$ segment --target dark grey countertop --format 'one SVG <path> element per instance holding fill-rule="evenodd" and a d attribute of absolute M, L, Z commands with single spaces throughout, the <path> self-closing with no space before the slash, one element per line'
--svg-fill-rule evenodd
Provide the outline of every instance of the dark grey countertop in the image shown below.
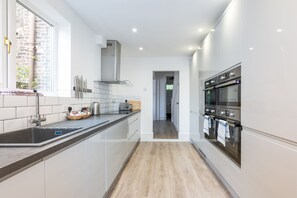
<path fill-rule="evenodd" d="M 70 121 L 66 121 L 45 125 L 43 127 L 69 127 L 69 128 L 78 126 L 84 129 L 80 132 L 76 133 L 72 135 L 40 147 L 0 147 L 0 181 L 4 180 L 27 167 L 32 166 L 32 165 L 41 161 L 46 157 L 65 148 L 75 144 L 87 138 L 92 135 L 112 126 L 117 123 L 139 112 L 140 111 L 136 111 L 129 114 L 103 114 L 99 116 L 93 116 L 89 118 L 84 120 Z M 109 122 L 103 124 L 98 126 L 98 123 L 109 119 Z"/>

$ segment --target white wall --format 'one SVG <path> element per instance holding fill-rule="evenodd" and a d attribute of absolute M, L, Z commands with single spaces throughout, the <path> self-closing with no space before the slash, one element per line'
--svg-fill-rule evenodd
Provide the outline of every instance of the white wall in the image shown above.
<path fill-rule="evenodd" d="M 289 0 L 281 1 L 274 1 L 267 6 L 266 0 L 233 0 L 222 20 L 216 27 L 216 31 L 207 36 L 201 51 L 194 55 L 192 60 L 191 71 L 199 70 L 199 88 L 195 86 L 196 82 L 191 74 L 191 92 L 199 91 L 199 102 L 195 103 L 195 94 L 191 94 L 191 105 L 199 103 L 200 119 L 199 133 L 202 131 L 202 114 L 204 110 L 204 102 L 203 83 L 205 79 L 242 61 L 242 124 L 244 129 L 242 133 L 241 167 L 236 166 L 230 159 L 200 135 L 191 135 L 192 139 L 218 173 L 239 197 L 297 197 L 296 187 L 297 183 L 297 173 L 294 169 L 297 165 L 297 141 L 296 128 L 294 124 L 296 107 L 290 103 L 297 100 L 295 75 L 297 71 L 295 57 L 297 39 L 296 38 L 297 29 L 292 19 L 297 17 L 293 7 L 295 3 Z M 191 115 L 191 132 L 196 130 L 195 118 Z M 281 28 L 283 32 L 276 32 Z"/>
<path fill-rule="evenodd" d="M 121 79 L 123 80 L 127 79 L 131 81 L 134 87 L 128 88 L 122 88 L 126 95 L 132 95 L 141 96 L 142 103 L 141 122 L 141 133 L 142 140 L 153 140 L 153 71 L 179 71 L 180 77 L 180 114 L 179 112 L 180 124 L 179 139 L 187 141 L 189 140 L 189 66 L 190 62 L 189 58 L 169 57 L 122 57 L 121 75 Z"/>

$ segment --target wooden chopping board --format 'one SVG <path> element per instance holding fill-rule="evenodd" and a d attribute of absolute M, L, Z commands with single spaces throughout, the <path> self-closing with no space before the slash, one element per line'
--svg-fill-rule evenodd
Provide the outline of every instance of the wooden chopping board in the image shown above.
<path fill-rule="evenodd" d="M 129 100 L 128 103 L 132 105 L 132 111 L 141 110 L 141 101 L 137 101 Z"/>

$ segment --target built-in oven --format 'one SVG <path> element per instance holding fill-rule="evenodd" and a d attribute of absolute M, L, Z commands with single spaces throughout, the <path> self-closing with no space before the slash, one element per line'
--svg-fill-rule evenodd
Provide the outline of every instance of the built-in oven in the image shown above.
<path fill-rule="evenodd" d="M 217 112 L 216 104 L 217 96 L 215 85 L 217 84 L 217 76 L 206 81 L 205 82 L 205 87 L 204 91 L 205 97 L 205 114 L 208 118 L 208 123 L 209 121 L 207 133 L 205 133 L 205 138 L 209 140 L 210 141 L 215 142 L 217 137 L 216 130 L 216 125 L 215 116 Z"/>
<path fill-rule="evenodd" d="M 217 111 L 216 108 L 217 107 L 205 107 L 205 115 L 208 116 L 208 123 L 209 121 L 208 128 L 208 133 L 205 133 L 205 138 L 211 141 L 212 142 L 216 142 L 217 136 L 217 124 L 215 119 L 217 118 L 215 116 Z"/>
<path fill-rule="evenodd" d="M 239 65 L 217 75 L 210 79 L 205 82 L 205 115 L 208 116 L 209 122 L 209 127 L 207 133 L 205 133 L 205 138 L 207 139 L 222 151 L 236 163 L 240 166 L 241 160 L 241 133 L 242 129 L 241 124 L 241 66 Z M 223 136 L 223 142 L 219 136 L 222 135 L 222 131 L 219 130 L 220 126 L 220 121 L 225 123 L 224 127 L 226 135 L 228 130 L 228 135 Z"/>
<path fill-rule="evenodd" d="M 234 109 L 223 107 L 218 107 L 218 113 L 216 117 L 216 122 L 217 126 L 219 125 L 219 121 L 222 120 L 226 121 L 226 127 L 228 127 L 229 135 L 225 140 L 225 145 L 224 145 L 220 142 L 216 141 L 216 146 L 217 146 L 223 151 L 234 161 L 239 165 L 240 165 L 241 161 L 241 134 L 242 128 L 240 120 L 240 109 Z"/>
<path fill-rule="evenodd" d="M 215 106 L 216 104 L 217 96 L 215 86 L 217 83 L 217 78 L 213 78 L 205 82 L 205 87 L 204 91 L 205 95 L 205 106 L 212 107 L 210 106 Z"/>
<path fill-rule="evenodd" d="M 230 71 L 224 73 L 218 76 L 218 83 L 216 86 L 216 98 L 217 96 L 216 102 L 218 106 L 222 106 L 236 108 L 240 108 L 241 106 L 241 70 L 240 66 Z"/>

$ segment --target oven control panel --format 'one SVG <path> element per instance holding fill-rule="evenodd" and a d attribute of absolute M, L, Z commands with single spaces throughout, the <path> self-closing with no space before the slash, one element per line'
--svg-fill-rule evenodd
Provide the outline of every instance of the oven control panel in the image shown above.
<path fill-rule="evenodd" d="M 234 120 L 239 121 L 240 121 L 240 116 L 241 118 L 240 111 L 239 109 L 233 109 L 221 107 L 219 107 L 218 110 L 219 111 L 215 114 L 218 116 Z"/>
<path fill-rule="evenodd" d="M 211 87 L 216 85 L 217 83 L 217 78 L 213 78 L 211 79 L 206 81 L 205 84 L 205 88 Z"/>
<path fill-rule="evenodd" d="M 233 69 L 218 76 L 218 83 L 220 83 L 230 80 L 237 78 L 241 76 L 241 67 L 237 67 Z"/>
<path fill-rule="evenodd" d="M 215 107 L 205 107 L 205 114 L 210 115 L 216 115 L 217 111 Z"/>

